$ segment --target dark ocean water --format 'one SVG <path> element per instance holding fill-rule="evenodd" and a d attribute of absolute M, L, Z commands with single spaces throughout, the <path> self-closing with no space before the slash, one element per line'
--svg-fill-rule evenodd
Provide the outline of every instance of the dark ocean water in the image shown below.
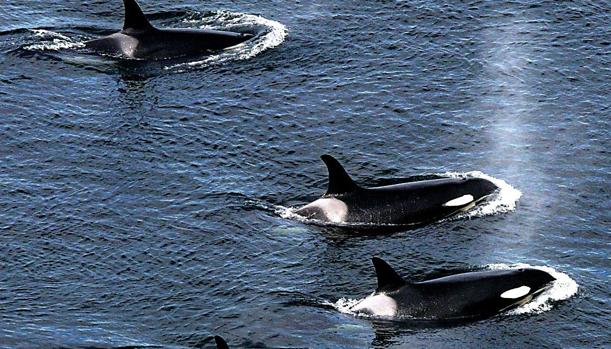
<path fill-rule="evenodd" d="M 123 18 L 121 1 L 24 1 L 0 3 L 0 348 L 213 347 L 212 335 L 223 335 L 232 347 L 403 348 L 467 347 L 476 348 L 606 347 L 610 345 L 610 226 L 611 4 L 607 1 L 304 1 L 141 1 L 155 25 L 256 30 L 257 40 L 239 49 L 189 61 L 123 62 L 80 53 L 79 42 L 119 29 Z M 522 193 L 516 208 L 454 219 L 403 232 L 380 235 L 357 235 L 350 231 L 309 225 L 283 217 L 282 210 L 316 199 L 326 188 L 326 171 L 318 156 L 324 153 L 334 154 L 361 184 L 414 176 L 477 171 L 505 182 Z M 370 257 L 383 256 L 407 278 L 417 280 L 496 265 L 523 264 L 549 267 L 578 285 L 577 291 L 564 288 L 565 297 L 551 297 L 543 307 L 464 324 L 440 325 L 372 320 L 340 312 L 342 300 L 362 299 L 374 290 L 376 281 Z"/>

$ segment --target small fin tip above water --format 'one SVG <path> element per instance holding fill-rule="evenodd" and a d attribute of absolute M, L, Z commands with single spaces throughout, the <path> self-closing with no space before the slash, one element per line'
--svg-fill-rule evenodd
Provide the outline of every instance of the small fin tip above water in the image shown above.
<path fill-rule="evenodd" d="M 228 346 L 226 342 L 222 337 L 218 336 L 214 336 L 215 344 L 216 342 L 217 349 L 228 349 Z"/>

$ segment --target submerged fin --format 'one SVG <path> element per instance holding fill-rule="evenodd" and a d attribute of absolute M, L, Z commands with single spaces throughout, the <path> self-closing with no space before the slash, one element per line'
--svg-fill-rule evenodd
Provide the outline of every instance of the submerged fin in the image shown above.
<path fill-rule="evenodd" d="M 375 268 L 378 281 L 378 287 L 376 292 L 388 292 L 393 291 L 397 289 L 402 286 L 408 283 L 396 273 L 393 268 L 383 260 L 374 256 L 372 259 Z"/>
<path fill-rule="evenodd" d="M 228 349 L 228 345 L 227 344 L 223 338 L 219 336 L 216 336 L 214 337 L 217 348 L 218 349 Z"/>
<path fill-rule="evenodd" d="M 136 0 L 123 0 L 125 9 L 125 14 L 123 30 L 124 32 L 137 31 L 143 31 L 150 30 L 154 28 L 149 22 L 142 11 Z"/>
<path fill-rule="evenodd" d="M 343 194 L 357 190 L 359 187 L 350 177 L 340 163 L 336 159 L 329 155 L 322 155 L 321 158 L 327 167 L 329 175 L 328 189 L 325 195 Z"/>

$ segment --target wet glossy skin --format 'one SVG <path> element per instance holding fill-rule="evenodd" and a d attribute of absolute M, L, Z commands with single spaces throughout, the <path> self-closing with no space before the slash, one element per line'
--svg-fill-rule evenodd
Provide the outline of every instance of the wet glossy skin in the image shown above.
<path fill-rule="evenodd" d="M 448 179 L 450 178 L 415 182 L 374 188 L 360 188 L 352 192 L 336 195 L 325 195 L 322 199 L 335 199 L 346 204 L 347 212 L 339 223 L 328 214 L 329 207 L 325 205 L 308 205 L 296 211 L 296 213 L 308 218 L 335 223 L 376 224 L 408 225 L 425 223 L 448 216 L 461 211 L 486 197 L 496 190 L 496 186 L 487 180 L 476 178 Z M 455 206 L 444 206 L 447 202 L 470 194 L 475 199 L 467 204 Z"/>
<path fill-rule="evenodd" d="M 463 273 L 415 283 L 405 281 L 385 262 L 375 257 L 373 260 L 378 280 L 378 287 L 375 294 L 364 299 L 353 307 L 354 312 L 377 316 L 399 319 L 452 320 L 480 318 L 494 315 L 511 308 L 524 304 L 551 285 L 555 278 L 546 272 L 538 269 L 529 268 L 512 270 L 499 270 Z"/>
<path fill-rule="evenodd" d="M 544 290 L 555 279 L 543 271 L 535 269 L 521 269 L 517 270 L 488 271 L 459 274 L 437 279 L 411 284 L 387 295 L 395 299 L 399 305 L 397 316 L 436 319 L 458 319 L 477 318 L 490 316 L 525 303 Z M 516 298 L 506 298 L 500 297 L 506 292 L 526 285 L 529 289 L 528 293 Z"/>
<path fill-rule="evenodd" d="M 208 52 L 222 49 L 237 45 L 253 37 L 252 33 L 248 34 L 220 31 L 185 29 L 155 29 L 147 31 L 127 33 L 123 31 L 103 38 L 90 41 L 85 44 L 87 48 L 101 53 L 128 58 L 143 59 L 163 59 L 202 54 Z"/>

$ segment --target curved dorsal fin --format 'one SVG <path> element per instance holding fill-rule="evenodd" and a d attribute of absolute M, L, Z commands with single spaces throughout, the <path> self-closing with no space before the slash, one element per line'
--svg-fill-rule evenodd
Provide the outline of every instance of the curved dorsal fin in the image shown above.
<path fill-rule="evenodd" d="M 124 32 L 137 31 L 139 32 L 153 29 L 153 26 L 149 22 L 142 11 L 136 0 L 123 0 L 125 9 L 125 14 L 123 30 Z"/>
<path fill-rule="evenodd" d="M 377 277 L 378 283 L 378 287 L 376 292 L 390 292 L 395 290 L 402 286 L 408 283 L 396 273 L 394 269 L 383 260 L 373 256 L 372 261 L 374 265 Z"/>
<path fill-rule="evenodd" d="M 350 177 L 342 166 L 336 159 L 329 155 L 322 155 L 321 158 L 327 167 L 329 175 L 328 189 L 325 195 L 329 195 L 342 194 L 354 191 L 360 188 Z"/>
<path fill-rule="evenodd" d="M 216 336 L 214 337 L 217 348 L 218 349 L 228 349 L 228 345 L 227 344 L 223 338 L 219 336 Z"/>

